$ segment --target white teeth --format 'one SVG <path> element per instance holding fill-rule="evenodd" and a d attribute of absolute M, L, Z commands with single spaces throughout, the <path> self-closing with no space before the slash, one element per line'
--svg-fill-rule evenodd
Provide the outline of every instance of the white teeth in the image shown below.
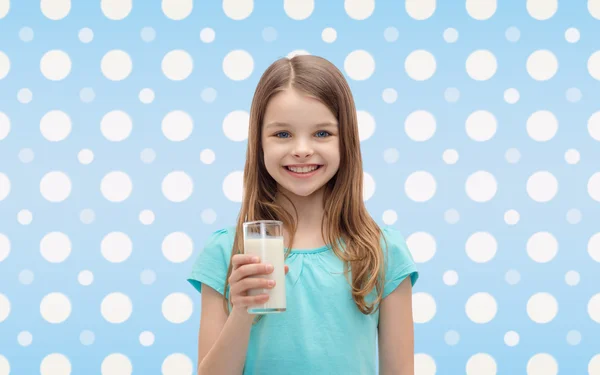
<path fill-rule="evenodd" d="M 313 171 L 317 169 L 319 167 L 317 166 L 312 166 L 310 167 L 286 167 L 290 170 L 296 173 L 308 173 Z"/>

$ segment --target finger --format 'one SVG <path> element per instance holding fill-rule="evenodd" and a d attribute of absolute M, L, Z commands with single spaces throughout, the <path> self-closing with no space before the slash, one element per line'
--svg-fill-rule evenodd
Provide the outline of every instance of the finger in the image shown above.
<path fill-rule="evenodd" d="M 270 274 L 273 270 L 273 266 L 268 264 L 259 263 L 257 264 L 246 264 L 241 266 L 232 273 L 230 279 L 230 283 L 236 282 L 249 276 L 266 274 Z"/>
<path fill-rule="evenodd" d="M 289 268 L 286 264 L 284 268 L 285 268 L 285 273 L 286 275 L 289 271 Z"/>
<path fill-rule="evenodd" d="M 242 307 L 246 307 L 258 305 L 266 303 L 269 299 L 269 295 L 267 294 L 258 294 L 260 295 L 252 296 L 242 296 L 238 298 L 235 302 L 231 302 L 235 305 Z"/>
<path fill-rule="evenodd" d="M 247 254 L 237 254 L 232 257 L 232 262 L 233 268 L 234 270 L 245 264 L 249 264 L 261 262 L 259 258 L 255 256 Z"/>

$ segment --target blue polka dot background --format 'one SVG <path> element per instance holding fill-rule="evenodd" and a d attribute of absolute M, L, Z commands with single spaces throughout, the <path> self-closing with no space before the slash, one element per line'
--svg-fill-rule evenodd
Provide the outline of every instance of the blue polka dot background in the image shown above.
<path fill-rule="evenodd" d="M 364 164 L 364 201 L 378 223 L 401 229 L 422 276 L 413 293 L 415 332 L 415 374 L 525 374 L 529 375 L 600 374 L 600 226 L 600 106 L 597 99 L 600 76 L 600 0 L 525 0 L 521 1 L 475 0 L 332 1 L 292 0 L 269 2 L 246 0 L 199 1 L 187 0 L 135 1 L 129 0 L 0 0 L 0 374 L 146 374 L 186 375 L 195 373 L 200 297 L 185 280 L 209 233 L 235 222 L 242 196 L 242 180 L 251 98 L 260 75 L 274 59 L 306 53 L 324 56 L 340 68 L 354 92 Z"/>

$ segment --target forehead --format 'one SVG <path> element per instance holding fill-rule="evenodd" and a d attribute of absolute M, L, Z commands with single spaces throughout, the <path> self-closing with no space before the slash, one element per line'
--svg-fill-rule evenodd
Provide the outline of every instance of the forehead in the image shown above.
<path fill-rule="evenodd" d="M 338 123 L 336 118 L 326 105 L 315 98 L 292 89 L 288 89 L 277 94 L 271 98 L 267 106 L 263 120 L 265 125 L 273 122 L 286 123 L 292 125 L 308 125 L 329 122 Z"/>

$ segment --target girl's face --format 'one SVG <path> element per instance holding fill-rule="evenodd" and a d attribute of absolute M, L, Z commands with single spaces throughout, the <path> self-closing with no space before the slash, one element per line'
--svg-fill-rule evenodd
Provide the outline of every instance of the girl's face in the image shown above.
<path fill-rule="evenodd" d="M 266 109 L 262 131 L 262 141 L 265 165 L 268 172 L 278 184 L 279 188 L 296 196 L 307 197 L 322 189 L 338 170 L 340 162 L 339 137 L 339 129 L 337 119 L 323 103 L 311 97 L 304 95 L 293 89 L 287 89 L 271 98 Z"/>

